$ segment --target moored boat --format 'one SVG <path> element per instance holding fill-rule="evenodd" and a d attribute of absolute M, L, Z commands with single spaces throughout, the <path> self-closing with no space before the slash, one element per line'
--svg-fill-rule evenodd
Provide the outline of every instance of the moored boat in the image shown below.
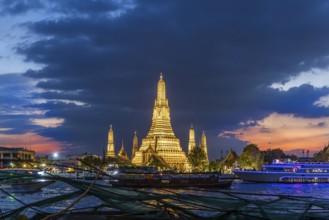
<path fill-rule="evenodd" d="M 153 187 L 172 188 L 195 187 L 208 187 L 227 188 L 231 186 L 233 179 L 222 175 L 218 173 L 169 173 L 165 174 L 157 173 L 120 173 L 111 181 L 112 187 Z"/>
<path fill-rule="evenodd" d="M 312 163 L 308 164 L 294 163 L 281 163 L 283 164 L 278 164 L 264 165 L 262 170 L 258 171 L 252 170 L 233 170 L 234 174 L 244 181 L 249 182 L 257 182 L 280 183 L 329 183 L 329 164 Z"/>

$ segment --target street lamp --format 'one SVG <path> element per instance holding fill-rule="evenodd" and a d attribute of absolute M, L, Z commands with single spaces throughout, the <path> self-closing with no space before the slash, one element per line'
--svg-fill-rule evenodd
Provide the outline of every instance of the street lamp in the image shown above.
<path fill-rule="evenodd" d="M 56 159 L 58 158 L 58 153 L 56 152 L 53 153 L 53 158 Z"/>

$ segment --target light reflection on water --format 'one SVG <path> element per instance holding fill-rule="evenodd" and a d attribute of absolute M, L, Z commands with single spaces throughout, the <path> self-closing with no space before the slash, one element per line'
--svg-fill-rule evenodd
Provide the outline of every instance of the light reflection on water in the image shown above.
<path fill-rule="evenodd" d="M 310 196 L 318 198 L 325 198 L 329 199 L 329 184 L 322 183 L 320 184 L 299 184 L 259 183 L 246 183 L 239 181 L 234 181 L 231 188 L 227 189 L 217 189 L 226 192 L 239 192 L 255 194 L 263 194 L 301 196 Z M 60 182 L 56 182 L 36 193 L 28 194 L 17 193 L 12 195 L 26 203 L 30 203 L 60 195 L 73 192 L 77 189 L 67 184 Z M 209 192 L 211 189 L 207 189 L 208 192 L 203 191 L 198 189 L 194 190 L 174 189 L 168 189 L 168 192 L 164 189 L 147 189 L 150 191 L 157 193 L 166 193 L 170 192 L 179 193 L 193 193 L 193 195 L 220 196 L 220 193 Z M 8 196 L 0 192 L 0 206 L 2 213 L 22 206 L 19 202 Z M 74 208 L 80 208 L 94 206 L 101 204 L 100 200 L 94 197 L 88 196 L 80 201 Z M 59 203 L 46 209 L 46 211 L 52 212 L 60 210 L 66 207 L 76 199 L 71 199 L 64 202 Z"/>
<path fill-rule="evenodd" d="M 247 183 L 240 181 L 235 181 L 232 186 L 231 191 L 244 192 L 250 193 L 273 194 L 279 194 L 295 196 L 309 196 L 319 198 L 324 198 L 329 199 L 329 183 L 310 183 L 302 184 L 296 183 L 298 184 L 284 183 Z"/>

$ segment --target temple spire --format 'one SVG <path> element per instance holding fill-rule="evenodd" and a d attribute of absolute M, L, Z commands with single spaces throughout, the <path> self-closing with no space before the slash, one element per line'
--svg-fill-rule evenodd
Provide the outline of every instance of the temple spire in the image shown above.
<path fill-rule="evenodd" d="M 122 139 L 122 146 L 118 154 L 118 157 L 125 160 L 129 160 L 127 153 L 124 148 L 124 143 Z"/>
<path fill-rule="evenodd" d="M 175 137 L 174 132 L 173 132 L 170 120 L 170 110 L 167 98 L 166 97 L 166 87 L 165 82 L 163 79 L 162 73 L 161 72 L 157 87 L 157 97 L 155 100 L 153 111 L 152 122 L 151 128 L 148 134 L 148 137 L 161 137 L 159 136 Z"/>
<path fill-rule="evenodd" d="M 196 146 L 195 137 L 195 132 L 193 126 L 193 124 L 191 124 L 191 126 L 189 130 L 189 136 L 188 149 L 188 153 Z"/>
<path fill-rule="evenodd" d="M 161 71 L 160 75 L 160 79 L 158 83 L 157 94 L 157 98 L 158 102 L 160 100 L 166 100 L 166 87 L 164 79 L 163 81 L 163 76 Z"/>
<path fill-rule="evenodd" d="M 114 136 L 113 132 L 112 125 L 110 125 L 110 129 L 108 133 L 108 137 L 107 152 L 106 156 L 109 157 L 115 157 L 114 144 Z"/>
<path fill-rule="evenodd" d="M 138 142 L 137 133 L 135 130 L 133 139 L 132 154 L 132 160 L 135 156 L 135 154 L 138 150 Z"/>
<path fill-rule="evenodd" d="M 201 138 L 201 148 L 204 152 L 206 154 L 206 158 L 205 162 L 207 163 L 209 162 L 207 150 L 207 145 L 205 132 L 203 131 Z"/>

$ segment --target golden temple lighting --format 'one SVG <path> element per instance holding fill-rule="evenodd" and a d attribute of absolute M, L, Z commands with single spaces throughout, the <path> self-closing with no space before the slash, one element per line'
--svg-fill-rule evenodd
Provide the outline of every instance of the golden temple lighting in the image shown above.
<path fill-rule="evenodd" d="M 189 139 L 188 148 L 188 152 L 189 154 L 191 150 L 196 146 L 195 137 L 195 132 L 192 124 L 189 131 Z"/>
<path fill-rule="evenodd" d="M 110 125 L 110 129 L 108 133 L 108 139 L 107 152 L 106 156 L 109 157 L 115 157 L 114 144 L 114 137 L 113 132 L 112 125 Z"/>
<path fill-rule="evenodd" d="M 180 140 L 176 137 L 174 133 L 171 125 L 170 110 L 167 97 L 166 99 L 166 86 L 161 72 L 157 88 L 157 98 L 156 98 L 153 110 L 152 123 L 150 130 L 147 135 L 142 141 L 141 146 L 138 151 L 135 151 L 135 155 L 132 159 L 132 163 L 139 165 L 144 165 L 147 163 L 151 156 L 155 156 L 160 157 L 172 168 L 176 168 L 181 170 L 185 170 L 188 165 L 186 155 L 182 148 L 180 144 Z"/>
<path fill-rule="evenodd" d="M 138 148 L 138 141 L 136 131 L 134 134 L 132 152 L 132 163 L 138 166 L 146 166 L 154 157 L 163 162 L 171 168 L 175 168 L 179 170 L 187 170 L 191 167 L 188 162 L 187 157 L 180 144 L 180 140 L 175 135 L 171 125 L 170 109 L 166 95 L 166 85 L 161 72 L 157 87 L 157 96 L 154 104 L 151 127 L 146 137 L 142 139 L 142 142 L 140 148 Z M 114 140 L 113 131 L 111 126 L 108 134 L 107 157 L 115 157 L 114 146 Z M 188 150 L 189 151 L 196 146 L 195 141 L 195 135 L 193 126 L 190 127 Z M 207 146 L 204 131 L 201 138 L 201 147 L 205 152 L 207 156 L 205 163 L 208 163 Z M 122 142 L 122 147 L 117 157 L 127 160 L 128 158 L 126 151 L 125 151 Z"/>

